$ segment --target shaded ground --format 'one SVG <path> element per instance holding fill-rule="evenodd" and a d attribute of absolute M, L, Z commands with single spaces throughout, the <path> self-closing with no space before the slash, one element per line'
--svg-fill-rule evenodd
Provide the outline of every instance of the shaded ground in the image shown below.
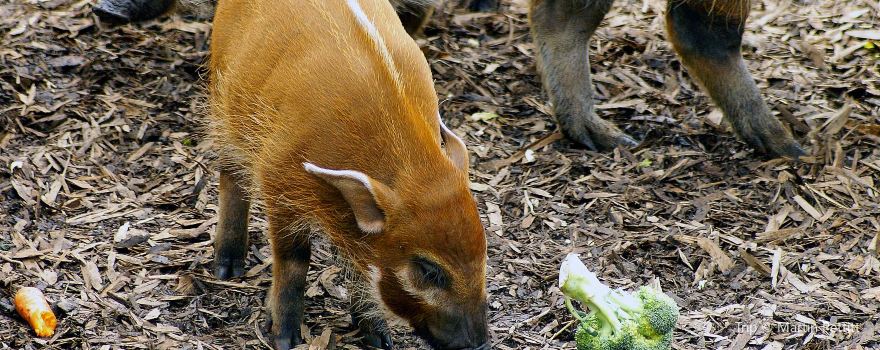
<path fill-rule="evenodd" d="M 475 165 L 472 178 L 490 238 L 490 316 L 497 349 L 572 349 L 572 324 L 555 285 L 558 263 L 567 252 L 577 252 L 612 285 L 629 288 L 657 279 L 683 306 L 675 348 L 773 349 L 879 348 L 880 236 L 880 135 L 880 52 L 865 39 L 878 35 L 877 1 L 758 1 L 746 37 L 746 53 L 770 104 L 812 152 L 802 165 L 759 158 L 717 123 L 720 116 L 688 77 L 663 39 L 662 2 L 621 0 L 595 38 L 593 56 L 599 113 L 647 142 L 643 148 L 600 154 L 580 149 L 565 141 L 553 142 L 555 125 L 539 85 L 523 4 L 504 3 L 502 14 L 468 14 L 449 6 L 438 14 L 420 42 L 434 70 L 445 119 L 468 142 Z M 218 282 L 209 275 L 216 197 L 212 147 L 198 134 L 209 23 L 175 17 L 139 25 L 108 27 L 94 22 L 88 2 L 17 0 L 0 5 L 0 248 L 0 349 L 58 348 L 107 349 L 204 349 L 265 347 L 263 299 L 270 282 L 268 251 L 263 233 L 266 223 L 257 215 L 251 229 L 252 243 L 246 279 Z M 306 330 L 317 343 L 329 339 L 333 348 L 356 348 L 338 268 L 330 264 L 328 248 L 318 246 L 311 271 Z M 10 308 L 10 295 L 18 286 L 40 286 L 63 314 L 55 337 L 37 340 Z M 399 333 L 399 348 L 421 348 L 414 338 Z"/>

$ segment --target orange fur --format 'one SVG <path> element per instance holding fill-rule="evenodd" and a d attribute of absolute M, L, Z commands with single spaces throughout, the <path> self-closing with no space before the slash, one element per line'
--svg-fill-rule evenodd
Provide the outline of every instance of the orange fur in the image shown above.
<path fill-rule="evenodd" d="M 464 313 L 485 315 L 485 278 L 486 242 L 475 203 L 469 190 L 467 170 L 455 165 L 458 159 L 444 152 L 436 96 L 429 67 L 421 51 L 404 30 L 392 6 L 386 0 L 359 0 L 361 6 L 382 37 L 379 41 L 364 28 L 343 1 L 310 0 L 296 1 L 221 1 L 215 16 L 210 67 L 212 116 L 211 127 L 222 149 L 224 166 L 237 174 L 254 195 L 264 201 L 270 222 L 270 239 L 277 254 L 303 246 L 303 235 L 316 228 L 344 253 L 360 276 L 369 276 L 372 266 L 380 270 L 375 299 L 417 328 L 440 311 L 433 305 L 447 305 Z M 360 232 L 350 206 L 336 187 L 303 169 L 304 161 L 332 169 L 347 169 L 364 173 L 394 193 L 393 199 L 376 197 L 387 219 L 381 234 Z M 454 284 L 441 303 L 428 302 L 405 292 L 396 276 L 407 269 L 413 256 L 428 256 L 448 270 Z M 284 292 L 276 290 L 273 299 Z"/>

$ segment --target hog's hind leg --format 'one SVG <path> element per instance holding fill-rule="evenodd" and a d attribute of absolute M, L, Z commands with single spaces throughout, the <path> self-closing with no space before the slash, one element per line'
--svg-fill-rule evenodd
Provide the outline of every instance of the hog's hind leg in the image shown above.
<path fill-rule="evenodd" d="M 537 51 L 538 66 L 542 74 L 544 86 L 553 104 L 555 115 L 564 134 L 570 139 L 594 150 L 607 150 L 619 146 L 636 146 L 635 140 L 621 131 L 612 123 L 598 117 L 594 110 L 593 93 L 588 52 L 590 38 L 612 5 L 613 0 L 531 0 L 530 9 L 530 20 Z"/>
<path fill-rule="evenodd" d="M 214 239 L 215 256 L 214 261 L 214 274 L 219 279 L 227 279 L 243 275 L 248 246 L 248 229 L 250 202 L 233 171 L 224 168 L 220 171 L 219 188 L 219 219 Z"/>
<path fill-rule="evenodd" d="M 269 311 L 271 330 L 277 350 L 287 350 L 302 343 L 300 329 L 303 321 L 304 305 L 304 295 L 308 270 L 310 264 L 311 248 L 310 235 L 308 229 L 292 228 L 279 224 L 278 220 L 273 220 L 270 216 L 269 223 L 269 229 L 272 240 L 273 262 L 273 281 L 269 297 Z"/>
<path fill-rule="evenodd" d="M 741 53 L 741 45 L 746 19 L 750 10 L 750 0 L 669 0 L 667 11 L 667 30 L 672 44 L 690 73 L 704 88 L 708 94 L 721 109 L 737 134 L 745 141 L 759 151 L 772 155 L 796 158 L 805 153 L 782 123 L 772 115 L 746 65 Z"/>

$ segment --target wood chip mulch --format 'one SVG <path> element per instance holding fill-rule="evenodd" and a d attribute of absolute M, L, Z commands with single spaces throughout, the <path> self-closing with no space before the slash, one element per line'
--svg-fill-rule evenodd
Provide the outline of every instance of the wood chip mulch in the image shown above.
<path fill-rule="evenodd" d="M 880 34 L 878 1 L 756 0 L 744 43 L 745 54 L 768 103 L 811 152 L 800 164 L 762 158 L 733 137 L 706 95 L 701 92 L 665 42 L 662 0 L 620 0 L 593 40 L 592 56 L 598 113 L 646 142 L 640 148 L 595 154 L 560 138 L 536 72 L 524 1 L 504 2 L 498 14 L 468 13 L 450 3 L 437 13 L 420 42 L 434 72 L 445 120 L 469 144 L 474 164 L 472 179 L 489 238 L 490 321 L 496 349 L 573 349 L 573 324 L 556 285 L 558 264 L 567 253 L 576 252 L 611 285 L 628 289 L 656 281 L 683 306 L 674 349 L 880 349 L 880 191 Z M 271 259 L 259 210 L 253 220 L 247 276 L 233 281 L 216 281 L 209 273 L 213 252 L 210 241 L 216 221 L 216 152 L 201 134 L 210 22 L 177 15 L 137 25 L 108 26 L 89 13 L 93 1 L 14 0 L 0 3 L 0 327 L 0 349 L 183 349 L 268 348 L 263 298 L 270 283 Z M 341 271 L 331 263 L 331 248 L 319 244 L 313 257 L 304 331 L 313 349 L 358 349 L 357 334 L 351 328 Z M 11 307 L 11 295 L 22 285 L 42 288 L 59 315 L 59 329 L 51 339 L 38 339 Z M 397 333 L 398 349 L 424 348 L 413 336 Z"/>

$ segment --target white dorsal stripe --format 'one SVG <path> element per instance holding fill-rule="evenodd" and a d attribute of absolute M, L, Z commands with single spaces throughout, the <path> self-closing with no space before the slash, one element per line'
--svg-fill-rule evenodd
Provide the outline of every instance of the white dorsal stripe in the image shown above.
<path fill-rule="evenodd" d="M 383 38 L 374 24 L 367 16 L 360 4 L 358 0 L 347 0 L 348 5 L 360 25 L 365 31 L 372 42 L 374 47 L 382 59 L 383 63 L 394 83 L 398 93 L 403 93 L 403 85 L 402 80 Z"/>

